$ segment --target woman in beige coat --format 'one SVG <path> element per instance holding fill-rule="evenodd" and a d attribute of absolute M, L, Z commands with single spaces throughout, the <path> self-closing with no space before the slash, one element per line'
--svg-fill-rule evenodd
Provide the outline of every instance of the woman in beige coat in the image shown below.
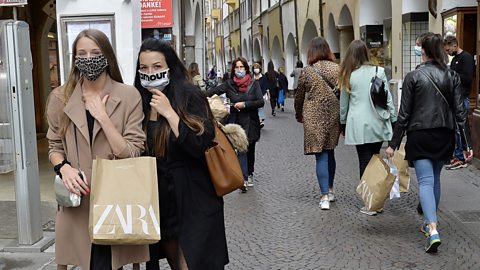
<path fill-rule="evenodd" d="M 338 65 L 333 62 L 334 57 L 326 40 L 322 36 L 312 40 L 309 46 L 307 54 L 309 66 L 305 67 L 301 73 L 295 98 L 295 109 L 297 121 L 304 124 L 304 153 L 307 155 L 314 154 L 316 158 L 316 172 L 321 192 L 321 197 L 319 205 L 322 210 L 329 210 L 329 203 L 335 200 L 333 190 L 333 183 L 336 165 L 334 155 L 334 148 L 337 146 L 340 133 L 339 110 L 339 102 L 332 89 L 336 84 L 338 76 Z"/>
<path fill-rule="evenodd" d="M 56 218 L 56 261 L 59 269 L 67 269 L 67 265 L 78 265 L 84 270 L 93 269 L 117 269 L 128 263 L 148 261 L 149 257 L 148 246 L 103 246 L 91 244 L 88 230 L 89 210 L 89 184 L 91 180 L 92 161 L 94 157 L 108 159 L 138 156 L 144 151 L 145 134 L 142 129 L 143 112 L 140 95 L 135 88 L 122 83 L 122 79 L 113 50 L 105 34 L 97 30 L 90 29 L 80 32 L 73 44 L 72 68 L 66 83 L 53 91 L 50 96 L 47 109 L 49 152 L 49 158 L 57 174 L 59 174 L 68 190 L 82 196 L 81 206 L 74 208 L 59 207 Z M 83 180 L 79 173 L 79 166 L 83 171 Z"/>

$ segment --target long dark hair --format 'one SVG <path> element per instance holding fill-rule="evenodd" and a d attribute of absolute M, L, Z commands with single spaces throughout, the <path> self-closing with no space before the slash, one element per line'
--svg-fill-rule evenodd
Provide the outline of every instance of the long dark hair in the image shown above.
<path fill-rule="evenodd" d="M 271 61 L 269 61 L 267 66 L 267 70 L 266 74 L 268 79 L 271 80 L 275 80 L 277 76 L 275 71 L 273 62 Z"/>
<path fill-rule="evenodd" d="M 164 55 L 169 71 L 169 84 L 163 91 L 168 97 L 173 108 L 180 118 L 185 124 L 199 135 L 203 134 L 205 130 L 205 121 L 212 121 L 213 117 L 207 102 L 205 95 L 188 81 L 188 74 L 185 67 L 170 44 L 165 41 L 149 38 L 143 41 L 138 55 L 137 66 L 137 72 L 140 68 L 140 54 L 143 52 L 158 52 Z M 153 154 L 158 157 L 164 157 L 167 150 L 171 129 L 166 119 L 158 114 L 159 125 L 157 125 L 155 133 Z M 145 127 L 149 119 L 151 108 L 149 104 L 153 94 L 141 85 L 139 73 L 136 72 L 134 85 L 139 91 L 142 97 L 142 103 L 145 116 Z M 188 97 L 192 97 L 196 100 L 203 100 L 205 104 L 202 104 L 207 112 L 207 120 L 196 115 L 189 113 L 187 109 L 188 105 Z"/>
<path fill-rule="evenodd" d="M 434 34 L 432 33 L 426 36 L 425 36 L 421 44 L 422 49 L 423 49 L 425 54 L 428 58 L 432 60 L 433 63 L 437 65 L 442 69 L 446 69 L 447 65 L 445 61 L 446 57 L 447 57 L 444 48 L 444 42 L 442 36 L 439 34 Z"/>
<path fill-rule="evenodd" d="M 353 40 L 350 44 L 345 55 L 345 57 L 342 62 L 340 67 L 339 84 L 340 89 L 346 89 L 347 92 L 350 92 L 350 77 L 352 72 L 358 68 L 365 64 L 369 64 L 369 53 L 367 48 L 364 42 L 360 40 Z"/>

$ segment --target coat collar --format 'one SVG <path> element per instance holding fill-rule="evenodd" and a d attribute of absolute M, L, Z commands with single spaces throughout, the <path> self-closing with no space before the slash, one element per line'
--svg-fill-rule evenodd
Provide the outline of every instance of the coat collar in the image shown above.
<path fill-rule="evenodd" d="M 75 88 L 64 109 L 64 111 L 69 118 L 80 131 L 83 136 L 88 142 L 90 141 L 86 116 L 85 102 L 83 100 L 83 95 L 81 87 L 82 83 L 82 80 L 79 80 Z M 101 98 L 108 94 L 110 98 L 108 98 L 105 106 L 107 115 L 111 117 L 121 100 L 114 90 L 114 81 L 107 75 L 106 83 L 103 89 L 101 90 L 100 95 Z M 100 130 L 100 124 L 95 120 L 92 143 L 93 144 L 96 136 Z"/>

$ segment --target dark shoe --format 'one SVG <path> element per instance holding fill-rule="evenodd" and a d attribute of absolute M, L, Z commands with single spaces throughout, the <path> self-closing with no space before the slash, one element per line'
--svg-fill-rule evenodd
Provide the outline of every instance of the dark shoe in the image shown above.
<path fill-rule="evenodd" d="M 423 210 L 420 203 L 418 203 L 417 208 L 416 207 L 418 214 L 423 215 Z"/>
<path fill-rule="evenodd" d="M 421 228 L 420 229 L 420 230 L 425 236 L 426 237 L 428 238 L 429 236 L 429 228 L 428 224 L 423 224 Z"/>
<path fill-rule="evenodd" d="M 244 185 L 240 188 L 241 192 L 242 193 L 246 193 L 248 190 L 247 186 L 247 182 L 245 181 L 244 180 Z"/>
<path fill-rule="evenodd" d="M 276 114 L 274 110 L 272 110 L 272 116 L 276 116 Z"/>
<path fill-rule="evenodd" d="M 425 249 L 426 253 L 436 253 L 438 250 L 439 245 L 440 247 L 441 242 L 440 238 L 438 234 L 432 234 L 434 235 L 430 235 L 428 239 L 428 245 Z"/>
<path fill-rule="evenodd" d="M 281 108 L 281 111 L 284 112 L 284 106 L 282 104 Z"/>
<path fill-rule="evenodd" d="M 261 121 L 260 124 L 260 128 L 263 128 L 265 125 L 263 121 Z"/>

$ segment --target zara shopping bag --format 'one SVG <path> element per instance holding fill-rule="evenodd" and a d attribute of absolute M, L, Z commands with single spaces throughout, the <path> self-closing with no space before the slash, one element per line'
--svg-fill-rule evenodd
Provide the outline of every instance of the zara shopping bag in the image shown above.
<path fill-rule="evenodd" d="M 389 195 L 395 180 L 395 176 L 391 174 L 389 166 L 384 162 L 380 156 L 376 154 L 377 155 L 373 155 L 367 166 L 359 184 L 356 190 L 362 199 L 368 211 L 376 211 L 381 210 L 384 206 L 385 201 L 389 198 Z"/>
<path fill-rule="evenodd" d="M 156 159 L 152 157 L 138 157 L 133 158 L 114 160 L 97 159 L 93 161 L 92 170 L 89 222 L 89 232 L 92 243 L 108 245 L 121 245 L 130 244 L 137 245 L 154 243 L 160 241 L 160 224 L 159 203 L 156 166 Z"/>

